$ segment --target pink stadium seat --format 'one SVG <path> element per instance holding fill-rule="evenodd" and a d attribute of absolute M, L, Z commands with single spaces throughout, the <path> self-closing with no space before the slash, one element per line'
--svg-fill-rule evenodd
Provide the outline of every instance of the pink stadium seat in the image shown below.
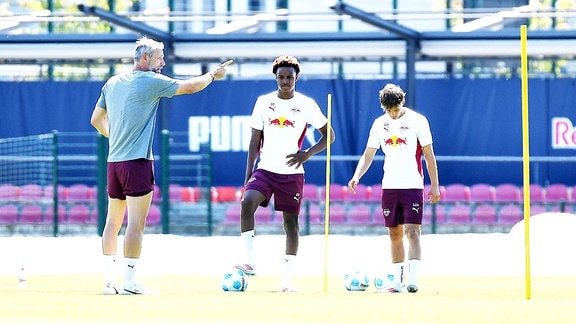
<path fill-rule="evenodd" d="M 531 205 L 530 210 L 530 211 L 531 216 L 538 215 L 536 214 L 546 213 L 547 211 L 546 207 L 542 205 L 538 204 L 533 204 L 535 205 Z"/>
<path fill-rule="evenodd" d="M 1 184 L 0 187 L 0 202 L 14 201 L 18 200 L 19 196 L 19 192 L 20 188 L 17 186 L 10 184 Z"/>
<path fill-rule="evenodd" d="M 33 202 L 31 201 L 37 202 L 42 199 L 44 195 L 44 191 L 43 187 L 37 184 L 28 184 L 20 187 L 20 191 L 19 198 L 20 201 L 29 202 Z"/>
<path fill-rule="evenodd" d="M 499 211 L 498 216 L 498 223 L 505 225 L 512 225 L 517 223 L 523 219 L 523 212 L 520 206 L 513 204 L 507 204 L 509 205 L 502 206 Z"/>
<path fill-rule="evenodd" d="M 90 207 L 84 204 L 76 204 L 71 206 L 68 210 L 66 221 L 67 223 L 76 224 L 87 224 L 91 222 L 91 214 Z"/>
<path fill-rule="evenodd" d="M 495 206 L 490 204 L 481 204 L 474 209 L 473 214 L 472 220 L 473 224 L 497 224 L 497 211 Z"/>
<path fill-rule="evenodd" d="M 91 195 L 90 191 L 93 190 L 88 186 L 84 184 L 74 184 L 67 188 L 66 193 L 65 201 L 69 203 L 86 203 L 91 202 Z"/>
<path fill-rule="evenodd" d="M 225 212 L 225 217 L 223 221 L 223 224 L 233 225 L 236 224 L 240 224 L 241 210 L 241 206 L 238 202 L 238 204 L 230 204 L 227 208 Z"/>
<path fill-rule="evenodd" d="M 472 212 L 470 205 L 466 204 L 458 204 L 450 207 L 449 208 L 446 215 L 447 219 L 446 222 L 450 224 L 471 224 L 471 216 Z"/>
<path fill-rule="evenodd" d="M 5 205 L 1 205 L 0 208 L 0 224 L 13 224 L 17 222 L 18 221 L 19 211 L 18 206 L 13 204 L 9 204 Z"/>
<path fill-rule="evenodd" d="M 20 221 L 21 223 L 32 224 L 37 224 L 42 222 L 43 220 L 43 207 L 39 205 L 33 204 L 29 205 L 25 205 L 21 208 L 20 213 Z"/>
<path fill-rule="evenodd" d="M 358 184 L 356 188 L 355 189 L 355 193 L 353 194 L 349 192 L 346 193 L 346 199 L 349 201 L 353 201 L 360 202 L 367 201 L 370 199 L 371 191 L 371 187 L 362 184 Z M 344 190 L 348 190 L 346 186 Z"/>
<path fill-rule="evenodd" d="M 44 187 L 44 191 L 43 198 L 45 200 L 53 200 L 53 185 L 49 185 Z M 65 201 L 66 197 L 67 189 L 66 187 L 62 185 L 58 185 L 58 198 L 59 202 L 61 202 Z"/>
<path fill-rule="evenodd" d="M 44 216 L 44 222 L 47 223 L 53 223 L 54 220 L 53 215 L 54 215 L 53 210 L 53 205 L 49 205 L 45 207 Z M 65 222 L 66 221 L 67 213 L 66 209 L 63 205 L 59 205 L 58 208 L 58 219 L 59 223 Z"/>
<path fill-rule="evenodd" d="M 534 203 L 535 202 L 544 202 L 545 200 L 545 191 L 543 187 L 538 184 L 530 184 L 529 189 L 530 187 L 530 201 Z M 524 187 L 522 187 L 520 191 L 520 198 L 523 202 L 524 196 Z"/>
<path fill-rule="evenodd" d="M 461 184 L 452 184 L 445 186 L 445 196 L 444 201 L 451 202 L 465 202 L 470 201 L 470 189 L 468 186 Z"/>
<path fill-rule="evenodd" d="M 178 184 L 170 184 L 169 187 L 169 198 L 171 203 L 175 203 L 183 201 L 182 200 L 182 193 L 185 188 Z"/>
<path fill-rule="evenodd" d="M 516 185 L 512 184 L 501 184 L 495 187 L 495 201 L 502 202 L 521 202 L 520 190 Z"/>
<path fill-rule="evenodd" d="M 301 210 L 299 223 L 304 224 L 306 223 L 306 217 L 309 217 L 310 224 L 322 224 L 324 219 L 324 213 L 322 209 L 320 208 L 318 204 L 309 203 L 309 207 L 307 207 L 303 205 Z M 309 212 L 308 216 L 307 212 Z"/>
<path fill-rule="evenodd" d="M 350 209 L 348 213 L 348 223 L 353 224 L 369 224 L 373 222 L 372 219 L 371 207 L 366 204 L 359 204 L 357 205 L 353 205 Z"/>
<path fill-rule="evenodd" d="M 427 201 L 427 199 L 430 189 L 430 184 L 425 184 L 424 188 L 423 189 L 423 195 L 424 201 Z M 444 201 L 446 197 L 446 189 L 444 186 L 440 186 L 439 188 L 440 194 L 440 201 Z"/>
<path fill-rule="evenodd" d="M 569 201 L 570 199 L 569 191 L 567 186 L 563 184 L 551 184 L 546 187 L 545 192 L 545 200 L 549 202 Z"/>
<path fill-rule="evenodd" d="M 488 184 L 481 183 L 470 186 L 470 200 L 473 202 L 480 202 L 478 203 L 487 202 L 493 202 L 495 199 L 495 191 L 494 187 Z"/>
<path fill-rule="evenodd" d="M 158 185 L 154 185 L 152 200 L 152 203 L 156 204 L 160 204 L 162 200 L 162 193 L 160 188 Z"/>
<path fill-rule="evenodd" d="M 254 214 L 254 217 L 256 224 L 267 224 L 272 222 L 273 212 L 273 210 L 269 207 L 260 207 L 262 206 L 258 207 Z"/>
<path fill-rule="evenodd" d="M 347 193 L 347 189 L 345 186 L 337 184 L 330 184 L 330 201 L 333 202 L 342 202 L 346 199 Z M 320 198 L 321 200 L 325 200 L 326 194 L 326 188 L 324 185 L 321 189 L 321 193 Z"/>
<path fill-rule="evenodd" d="M 317 202 L 320 200 L 319 197 L 319 188 L 317 185 L 313 184 L 307 184 L 305 183 L 303 187 L 303 195 L 304 201 Z"/>
<path fill-rule="evenodd" d="M 153 203 L 150 207 L 148 215 L 146 219 L 146 224 L 149 225 L 157 225 L 160 223 L 161 219 L 161 210 L 159 206 Z"/>
<path fill-rule="evenodd" d="M 423 224 L 432 224 L 432 219 L 433 209 L 435 209 L 436 215 L 436 224 L 445 224 L 446 222 L 446 208 L 444 205 L 440 204 L 426 204 L 424 205 L 423 216 Z"/>
<path fill-rule="evenodd" d="M 330 213 L 329 217 L 330 224 L 343 224 L 347 222 L 346 213 L 346 209 L 344 205 L 340 204 L 331 204 L 330 207 Z"/>
<path fill-rule="evenodd" d="M 369 200 L 375 202 L 381 202 L 382 196 L 382 185 L 380 184 L 376 184 L 371 186 L 370 187 L 370 193 Z"/>

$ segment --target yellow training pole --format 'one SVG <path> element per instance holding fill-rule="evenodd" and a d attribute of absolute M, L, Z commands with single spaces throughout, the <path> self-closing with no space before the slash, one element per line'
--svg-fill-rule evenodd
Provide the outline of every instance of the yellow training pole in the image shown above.
<path fill-rule="evenodd" d="M 531 285 L 530 262 L 530 191 L 529 144 L 528 96 L 527 52 L 527 34 L 526 25 L 521 25 L 521 59 L 522 101 L 522 132 L 523 154 L 523 173 L 524 195 L 524 219 L 525 241 L 525 264 L 526 296 L 527 300 L 531 298 Z"/>
<path fill-rule="evenodd" d="M 330 201 L 330 181 L 331 159 L 331 133 L 332 95 L 328 93 L 327 102 L 327 138 L 326 157 L 326 161 L 325 200 L 325 245 L 324 268 L 324 292 L 327 292 L 328 282 L 328 247 L 329 227 L 330 211 L 329 213 Z"/>

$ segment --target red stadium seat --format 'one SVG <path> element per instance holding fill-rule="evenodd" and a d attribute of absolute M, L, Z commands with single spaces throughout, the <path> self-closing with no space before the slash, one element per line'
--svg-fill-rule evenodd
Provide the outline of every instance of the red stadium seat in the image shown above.
<path fill-rule="evenodd" d="M 495 187 L 495 201 L 500 202 L 521 202 L 521 198 L 520 189 L 516 185 L 512 184 L 500 184 Z"/>
<path fill-rule="evenodd" d="M 236 187 L 230 186 L 220 186 L 212 188 L 212 200 L 216 202 L 235 202 L 240 201 L 240 192 Z"/>
<path fill-rule="evenodd" d="M 449 224 L 471 224 L 471 216 L 472 212 L 470 205 L 466 204 L 456 204 L 458 205 L 450 206 L 446 214 L 447 220 L 445 221 Z"/>
<path fill-rule="evenodd" d="M 444 201 L 449 202 L 465 202 L 470 201 L 470 189 L 468 186 L 461 184 L 452 184 L 445 186 L 445 196 Z"/>
<path fill-rule="evenodd" d="M 482 204 L 477 206 L 473 211 L 473 215 L 472 220 L 473 224 L 497 224 L 497 210 L 495 206 L 490 204 Z"/>
<path fill-rule="evenodd" d="M 493 202 L 495 199 L 495 191 L 494 187 L 488 184 L 481 183 L 470 186 L 470 201 L 475 202 L 481 203 L 486 202 Z"/>

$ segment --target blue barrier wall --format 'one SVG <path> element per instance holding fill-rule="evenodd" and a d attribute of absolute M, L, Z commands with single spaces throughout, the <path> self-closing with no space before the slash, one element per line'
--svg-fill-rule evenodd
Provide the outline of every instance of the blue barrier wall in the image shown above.
<path fill-rule="evenodd" d="M 428 117 L 432 128 L 436 156 L 522 157 L 521 84 L 520 79 L 456 79 L 452 80 L 416 80 L 416 103 L 406 103 Z M 250 131 L 245 122 L 258 95 L 275 90 L 275 80 L 219 80 L 200 93 L 163 100 L 158 128 L 166 124 L 171 131 L 184 131 L 190 133 L 189 146 L 193 152 L 196 144 L 206 141 L 208 132 L 212 133 L 212 147 L 214 151 L 214 184 L 219 185 L 241 185 L 243 180 L 246 152 Z M 90 116 L 102 86 L 102 82 L 2 82 L 0 86 L 0 138 L 46 133 L 56 130 L 63 132 L 94 132 L 89 123 Z M 316 99 L 325 112 L 327 105 L 327 94 L 332 93 L 332 120 L 337 138 L 332 148 L 332 155 L 360 155 L 363 151 L 372 121 L 382 112 L 379 106 L 378 92 L 388 80 L 307 80 L 303 78 L 296 84 L 298 90 Z M 530 153 L 536 157 L 572 157 L 576 151 L 576 133 L 572 124 L 576 124 L 576 104 L 575 79 L 535 79 L 529 81 L 530 125 Z M 443 184 L 456 183 L 472 184 L 482 182 L 494 185 L 507 182 L 522 184 L 522 163 L 517 161 L 507 162 L 486 161 L 479 158 L 472 161 L 439 161 L 440 180 Z M 574 185 L 576 181 L 573 162 L 538 162 L 531 164 L 533 182 L 543 184 L 559 182 Z M 355 161 L 332 161 L 332 182 L 346 183 L 356 166 Z M 308 182 L 324 184 L 325 161 L 309 161 L 306 166 Z M 382 160 L 375 162 L 362 181 L 368 184 L 378 183 L 381 175 Z M 177 154 L 190 154 L 190 148 Z M 155 154 L 160 153 L 157 139 Z"/>

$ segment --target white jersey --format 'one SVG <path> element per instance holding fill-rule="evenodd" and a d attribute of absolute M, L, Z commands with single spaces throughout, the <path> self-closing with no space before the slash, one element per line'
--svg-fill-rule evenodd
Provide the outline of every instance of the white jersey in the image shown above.
<path fill-rule="evenodd" d="M 385 155 L 385 159 L 383 168 L 384 172 L 382 182 L 382 189 L 423 189 L 422 147 L 432 144 L 432 138 L 428 120 L 422 115 L 408 108 L 405 108 L 405 114 L 394 121 L 387 113 L 376 119 L 371 128 L 368 140 L 367 146 L 371 148 L 381 148 Z"/>
<path fill-rule="evenodd" d="M 280 174 L 299 174 L 304 173 L 304 167 L 289 166 L 285 163 L 289 160 L 286 155 L 295 153 L 301 149 L 304 139 L 309 124 L 317 130 L 327 124 L 327 119 L 316 102 L 311 98 L 296 92 L 291 99 L 282 99 L 278 97 L 276 91 L 271 93 L 260 96 L 255 103 L 251 117 L 251 128 L 263 131 L 263 139 L 257 168 Z"/>

